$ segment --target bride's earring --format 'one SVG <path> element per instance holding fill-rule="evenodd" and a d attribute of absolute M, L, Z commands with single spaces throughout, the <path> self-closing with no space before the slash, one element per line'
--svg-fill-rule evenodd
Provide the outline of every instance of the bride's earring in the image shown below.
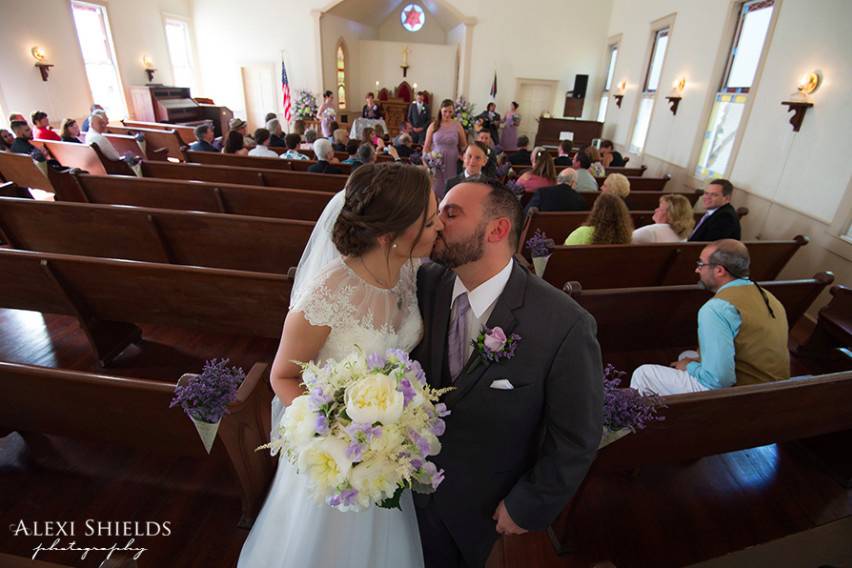
<path fill-rule="evenodd" d="M 394 249 L 398 247 L 398 244 L 394 242 L 392 245 L 392 249 L 393 247 Z"/>

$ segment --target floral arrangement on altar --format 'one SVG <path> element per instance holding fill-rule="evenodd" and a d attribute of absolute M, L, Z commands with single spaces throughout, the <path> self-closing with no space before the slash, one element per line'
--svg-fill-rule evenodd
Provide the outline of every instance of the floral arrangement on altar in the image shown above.
<path fill-rule="evenodd" d="M 474 105 L 461 96 L 454 102 L 454 116 L 461 124 L 465 131 L 469 130 L 473 127 L 474 119 Z"/>
<path fill-rule="evenodd" d="M 612 365 L 607 365 L 604 370 L 604 431 L 602 437 L 601 447 L 613 442 L 626 435 L 645 428 L 649 424 L 656 421 L 664 421 L 665 417 L 658 415 L 658 410 L 665 407 L 661 397 L 655 394 L 643 396 L 638 390 L 631 388 L 621 388 L 622 381 L 626 373 L 618 370 Z"/>
<path fill-rule="evenodd" d="M 442 418 L 450 414 L 443 403 L 437 403 L 440 396 L 451 389 L 436 390 L 429 386 L 420 365 L 401 350 L 391 350 L 366 356 L 360 350 L 340 361 L 327 361 L 322 367 L 312 363 L 302 365 L 302 379 L 308 393 L 295 398 L 285 411 L 280 429 L 281 437 L 262 447 L 282 452 L 309 480 L 314 497 L 341 511 L 366 509 L 373 505 L 385 508 L 398 508 L 402 491 L 408 487 L 419 493 L 432 493 L 443 480 L 443 472 L 427 459 L 441 450 L 439 438 L 446 428 Z"/>
<path fill-rule="evenodd" d="M 294 111 L 296 118 L 304 120 L 311 120 L 316 116 L 318 109 L 317 97 L 312 93 L 306 90 L 299 89 L 294 103 Z"/>
<path fill-rule="evenodd" d="M 434 175 L 438 172 L 443 171 L 444 167 L 443 153 L 433 150 L 422 155 L 421 159 L 423 164 L 427 166 L 432 174 Z"/>
<path fill-rule="evenodd" d="M 236 400 L 238 388 L 245 378 L 245 372 L 239 367 L 228 367 L 229 359 L 215 360 L 205 361 L 201 374 L 184 374 L 177 383 L 174 396 L 170 404 L 171 408 L 179 405 L 194 423 L 208 453 L 210 452 L 222 417 L 228 413 L 227 406 Z"/>

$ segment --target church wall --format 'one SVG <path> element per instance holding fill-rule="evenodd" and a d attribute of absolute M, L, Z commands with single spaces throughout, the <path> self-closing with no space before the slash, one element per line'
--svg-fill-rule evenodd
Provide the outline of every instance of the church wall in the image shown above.
<path fill-rule="evenodd" d="M 433 18 L 427 10 L 425 22 L 422 28 L 416 32 L 408 32 L 401 24 L 400 15 L 400 11 L 406 3 L 402 3 L 399 8 L 392 11 L 378 27 L 378 35 L 377 39 L 384 41 L 391 41 L 411 43 L 424 43 L 444 45 L 447 41 L 447 33 L 439 24 L 434 17 Z"/>
<path fill-rule="evenodd" d="M 57 126 L 66 117 L 83 118 L 92 103 L 87 79 L 68 0 L 0 0 L 0 35 L 4 42 L 4 49 L 0 50 L 0 102 L 6 115 L 0 121 L 4 126 L 9 112 L 21 112 L 28 116 L 34 109 L 44 110 Z M 121 80 L 125 91 L 132 84 L 144 84 L 146 77 L 142 69 L 141 56 L 147 54 L 152 58 L 158 70 L 156 80 L 170 83 L 172 76 L 162 19 L 162 11 L 178 15 L 189 15 L 189 0 L 161 0 L 146 2 L 138 2 L 131 0 L 109 0 L 107 7 Z M 34 62 L 29 49 L 38 44 L 46 50 L 48 63 L 53 64 L 48 81 L 43 82 L 38 71 L 33 66 Z"/>
<path fill-rule="evenodd" d="M 852 167 L 848 159 L 848 133 L 852 124 L 852 112 L 848 105 L 852 51 L 852 5 L 842 0 L 815 3 L 804 0 L 776 0 L 777 19 L 763 64 L 751 93 L 753 101 L 740 126 L 741 142 L 731 162 L 729 177 L 737 188 L 733 204 L 751 209 L 743 224 L 744 239 L 788 239 L 799 233 L 809 236 L 812 242 L 795 256 L 780 276 L 786 278 L 809 276 L 820 270 L 832 270 L 840 283 L 852 284 L 852 244 L 838 237 L 852 220 Z M 678 190 L 703 187 L 703 183 L 692 175 L 711 106 L 727 57 L 735 21 L 735 8 L 730 1 L 680 2 L 673 0 L 651 0 L 642 3 L 615 0 L 608 35 L 623 34 L 613 83 L 626 79 L 629 85 L 620 111 L 611 99 L 604 132 L 622 149 L 626 147 L 636 112 L 647 63 L 651 21 L 676 14 L 654 111 L 643 155 L 634 159 L 649 166 L 648 175 L 673 174 L 669 189 Z M 821 68 L 826 80 L 813 97 L 816 106 L 809 110 L 800 132 L 794 133 L 785 107 L 779 104 L 794 92 L 800 75 Z M 687 86 L 676 116 L 672 115 L 664 98 L 677 78 L 686 76 Z M 812 316 L 829 298 L 826 292 L 809 312 Z"/>
<path fill-rule="evenodd" d="M 347 108 L 353 111 L 360 110 L 363 104 L 364 94 L 374 86 L 361 83 L 361 70 L 365 60 L 361 56 L 358 47 L 359 41 L 363 39 L 377 39 L 377 33 L 376 28 L 330 14 L 324 14 L 321 21 L 322 33 L 323 88 L 331 90 L 336 93 L 336 50 L 339 38 L 344 40 L 346 47 L 346 56 L 345 65 L 347 80 Z"/>

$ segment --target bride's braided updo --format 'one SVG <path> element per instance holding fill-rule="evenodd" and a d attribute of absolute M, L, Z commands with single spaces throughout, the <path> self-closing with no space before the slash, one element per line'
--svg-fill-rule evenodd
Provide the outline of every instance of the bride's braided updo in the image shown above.
<path fill-rule="evenodd" d="M 417 245 L 425 223 L 425 214 L 429 206 L 431 187 L 429 175 L 422 169 L 414 166 L 397 163 L 365 164 L 357 168 L 349 177 L 345 189 L 344 205 L 335 223 L 332 234 L 333 243 L 342 255 L 353 257 L 360 256 L 378 246 L 378 237 L 389 234 L 392 242 L 420 218 L 423 223 L 413 246 Z"/>

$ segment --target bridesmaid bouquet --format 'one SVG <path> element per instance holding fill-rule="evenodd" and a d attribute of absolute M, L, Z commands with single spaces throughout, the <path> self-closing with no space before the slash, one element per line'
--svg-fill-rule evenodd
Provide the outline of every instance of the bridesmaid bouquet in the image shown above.
<path fill-rule="evenodd" d="M 423 154 L 422 159 L 423 163 L 429 168 L 430 172 L 434 175 L 438 172 L 444 171 L 444 162 L 443 155 L 440 151 L 433 151 Z"/>
<path fill-rule="evenodd" d="M 513 126 L 517 126 L 519 125 L 521 120 L 521 116 L 518 114 L 513 114 L 512 119 L 512 124 Z"/>
<path fill-rule="evenodd" d="M 308 394 L 297 397 L 285 411 L 280 428 L 281 438 L 263 447 L 283 450 L 284 454 L 308 480 L 314 497 L 341 511 L 360 511 L 375 505 L 385 508 L 398 508 L 403 489 L 410 488 L 420 493 L 432 493 L 443 480 L 444 474 L 427 458 L 438 454 L 441 448 L 439 438 L 445 431 L 444 417 L 450 414 L 443 403 L 437 403 L 439 397 L 450 389 L 437 390 L 430 387 L 418 362 L 414 361 L 402 350 L 392 349 L 367 356 L 359 350 L 340 361 L 331 360 L 320 366 L 313 363 L 304 364 L 302 378 Z"/>

